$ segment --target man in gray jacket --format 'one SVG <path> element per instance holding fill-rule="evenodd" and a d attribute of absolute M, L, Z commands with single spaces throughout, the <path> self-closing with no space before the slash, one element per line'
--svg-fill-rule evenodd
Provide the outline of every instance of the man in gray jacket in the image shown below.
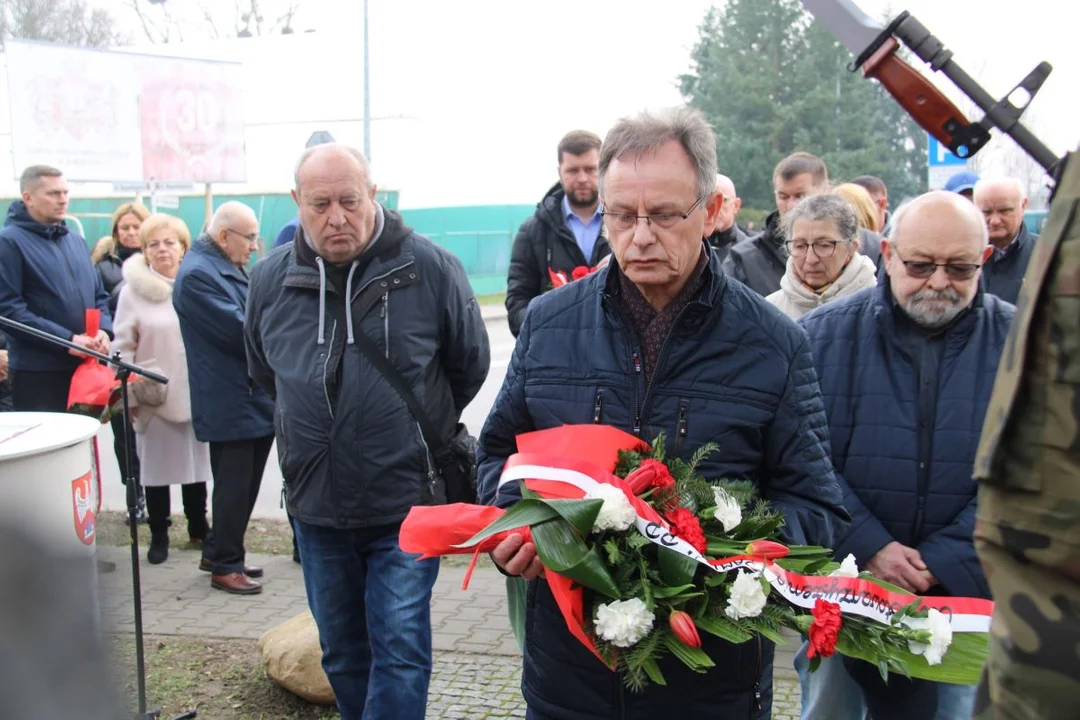
<path fill-rule="evenodd" d="M 245 327 L 250 376 L 276 399 L 276 437 L 288 508 L 294 522 L 309 603 L 320 633 L 324 666 L 343 718 L 418 720 L 424 719 L 432 663 L 430 600 L 439 560 L 422 561 L 398 548 L 399 525 L 412 507 L 446 502 L 446 484 L 416 416 L 379 367 L 384 357 L 418 401 L 429 425 L 437 428 L 444 443 L 454 435 L 461 413 L 483 385 L 490 363 L 488 338 L 478 306 L 459 259 L 406 227 L 400 216 L 376 203 L 368 162 L 359 151 L 335 143 L 307 149 L 297 165 L 293 195 L 299 207 L 300 229 L 295 242 L 279 249 L 253 269 Z"/>

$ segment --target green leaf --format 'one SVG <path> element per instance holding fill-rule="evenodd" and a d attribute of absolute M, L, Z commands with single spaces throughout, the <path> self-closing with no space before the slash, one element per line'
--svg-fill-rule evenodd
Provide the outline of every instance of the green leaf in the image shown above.
<path fill-rule="evenodd" d="M 811 659 L 810 658 L 809 667 L 809 671 L 812 673 L 816 671 L 819 667 L 821 663 L 821 659 L 820 655 L 818 655 Z"/>
<path fill-rule="evenodd" d="M 593 526 L 603 504 L 603 499 L 556 499 L 544 501 L 554 510 L 575 528 L 581 536 L 587 537 L 592 530 Z"/>
<path fill-rule="evenodd" d="M 696 618 L 694 622 L 698 629 L 735 644 L 740 644 L 750 640 L 755 636 L 751 633 L 745 630 L 727 617 L 720 615 Z"/>
<path fill-rule="evenodd" d="M 455 546 L 462 548 L 472 547 L 491 536 L 503 531 L 516 529 L 526 526 L 530 526 L 550 520 L 559 514 L 543 500 L 523 499 L 515 504 L 503 515 L 467 541 Z"/>
<path fill-rule="evenodd" d="M 696 672 L 704 672 L 709 668 L 714 667 L 715 664 L 704 651 L 699 648 L 691 648 L 683 643 L 671 634 L 664 634 L 663 641 L 665 647 L 688 667 Z"/>
<path fill-rule="evenodd" d="M 879 672 L 883 682 L 887 684 L 888 682 L 889 668 L 888 664 L 886 660 L 880 660 L 877 665 Z"/>
<path fill-rule="evenodd" d="M 652 682 L 661 686 L 666 686 L 666 681 L 660 670 L 658 663 L 653 659 L 649 659 L 642 662 L 642 667 Z"/>
<path fill-rule="evenodd" d="M 655 597 L 660 599 L 674 597 L 694 588 L 696 586 L 691 583 L 690 583 L 674 587 L 663 587 L 655 588 L 653 593 Z"/>
<path fill-rule="evenodd" d="M 678 586 L 691 584 L 699 563 L 694 559 L 677 552 L 661 546 L 658 555 L 658 565 L 661 579 L 668 586 Z"/>
<path fill-rule="evenodd" d="M 533 540 L 542 563 L 547 569 L 569 578 L 610 598 L 621 599 L 621 593 L 615 580 L 600 555 L 598 545 L 588 547 L 581 537 L 569 523 L 559 518 L 532 526 Z"/>

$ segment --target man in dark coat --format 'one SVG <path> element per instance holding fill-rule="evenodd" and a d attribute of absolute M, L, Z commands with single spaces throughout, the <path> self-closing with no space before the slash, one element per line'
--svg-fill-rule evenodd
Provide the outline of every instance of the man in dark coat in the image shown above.
<path fill-rule="evenodd" d="M 786 270 L 787 254 L 781 229 L 783 216 L 797 205 L 804 197 L 827 190 L 829 186 L 827 168 L 821 159 L 807 152 L 797 152 L 781 160 L 774 170 L 773 177 L 774 194 L 777 209 L 766 218 L 766 226 L 760 234 L 731 248 L 723 266 L 726 272 L 749 287 L 764 298 L 780 289 L 780 280 Z"/>
<path fill-rule="evenodd" d="M 980 289 L 980 267 L 991 252 L 986 227 L 975 207 L 960 195 L 937 191 L 920 197 L 896 213 L 891 237 L 882 247 L 888 281 L 810 313 L 800 321 L 810 336 L 833 444 L 833 461 L 853 523 L 835 546 L 839 560 L 851 553 L 858 564 L 878 577 L 918 594 L 990 598 L 988 585 L 975 553 L 976 485 L 972 477 L 979 436 L 1014 307 Z M 795 660 L 803 682 L 803 717 L 861 718 L 868 708 L 874 719 L 932 717 L 942 720 L 966 720 L 971 716 L 975 687 L 890 678 L 888 687 L 882 685 L 876 666 L 837 657 L 825 659 L 817 671 L 809 674 L 805 654 Z M 850 673 L 863 689 L 852 693 Z"/>
<path fill-rule="evenodd" d="M 461 413 L 481 388 L 490 365 L 486 327 L 460 260 L 406 226 L 399 215 L 378 205 L 367 159 L 356 149 L 330 144 L 307 150 L 298 163 L 294 196 L 299 206 L 300 232 L 292 245 L 277 250 L 254 269 L 245 333 L 251 376 L 276 399 L 279 459 L 302 562 L 305 586 L 323 648 L 322 663 L 343 718 L 423 720 L 432 668 L 431 595 L 440 560 L 422 560 L 401 550 L 397 538 L 402 521 L 413 506 L 446 503 L 445 480 L 412 410 L 371 357 L 386 357 L 444 442 L 455 434 Z"/>
<path fill-rule="evenodd" d="M 505 506 L 517 501 L 516 487 L 498 484 L 505 460 L 516 451 L 517 434 L 569 424 L 597 422 L 615 426 L 651 442 L 661 431 L 669 438 L 668 456 L 688 459 L 701 446 L 714 441 L 725 450 L 707 457 L 699 467 L 705 478 L 747 478 L 785 517 L 784 533 L 788 542 L 829 545 L 848 521 L 830 463 L 826 424 L 807 337 L 795 324 L 743 285 L 728 278 L 703 240 L 715 227 L 721 206 L 715 192 L 716 138 L 700 111 L 682 108 L 660 116 L 647 114 L 618 122 L 605 139 L 598 171 L 614 261 L 602 270 L 534 302 L 524 322 L 504 383 L 481 435 L 478 456 L 481 500 Z M 659 660 L 666 682 L 635 693 L 569 633 L 547 584 L 534 546 L 513 533 L 491 553 L 504 572 L 529 579 L 522 685 L 530 719 L 589 720 L 650 716 L 768 718 L 771 710 L 772 644 L 759 638 L 737 646 L 708 635 L 702 645 L 717 667 L 697 675 L 671 657 Z"/>
<path fill-rule="evenodd" d="M 611 252 L 608 243 L 602 232 L 597 180 L 600 138 L 588 131 L 576 130 L 565 135 L 558 145 L 559 182 L 552 187 L 538 205 L 536 213 L 522 224 L 512 246 L 505 303 L 511 332 L 517 336 L 531 300 L 557 285 L 551 276 L 561 273 L 565 280 L 570 281 L 576 268 L 594 268 Z"/>
<path fill-rule="evenodd" d="M 749 238 L 736 223 L 736 216 L 741 206 L 741 199 L 737 195 L 735 187 L 731 179 L 724 175 L 717 174 L 716 191 L 718 199 L 721 203 L 720 213 L 716 228 L 707 239 L 709 244 L 721 262 L 725 260 L 732 246 Z"/>
<path fill-rule="evenodd" d="M 982 285 L 984 290 L 1009 303 L 1016 303 L 1038 237 L 1029 231 L 1023 220 L 1028 200 L 1023 184 L 1015 178 L 981 179 L 975 185 L 973 200 L 984 216 L 993 250 L 982 270 Z"/>
<path fill-rule="evenodd" d="M 64 220 L 68 204 L 68 186 L 60 170 L 46 166 L 31 166 L 24 171 L 20 180 L 22 199 L 11 203 L 5 224 L 0 233 L 0 315 L 98 352 L 108 353 L 112 326 L 107 294 L 93 265 L 84 239 L 68 227 Z M 65 412 L 72 377 L 83 356 L 14 330 L 4 330 L 8 337 L 9 369 L 13 379 L 13 402 L 16 410 L 29 411 Z M 101 310 L 99 330 L 93 338 L 86 334 L 86 309 Z"/>
<path fill-rule="evenodd" d="M 214 480 L 212 503 L 212 530 L 204 543 L 200 569 L 211 573 L 211 587 L 235 594 L 261 593 L 261 585 L 250 578 L 262 576 L 262 568 L 244 565 L 244 535 L 258 495 L 265 464 L 274 439 L 274 403 L 249 377 L 243 332 L 249 280 L 245 268 L 259 241 L 258 222 L 252 210 L 240 202 L 226 202 L 217 209 L 205 234 L 197 239 L 183 260 L 174 283 L 173 304 L 178 316 L 188 365 L 193 427 L 197 440 L 210 443 L 211 468 Z"/>

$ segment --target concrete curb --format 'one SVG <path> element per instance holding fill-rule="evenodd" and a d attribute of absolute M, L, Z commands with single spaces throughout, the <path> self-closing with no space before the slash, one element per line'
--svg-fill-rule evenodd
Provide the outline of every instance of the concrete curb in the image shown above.
<path fill-rule="evenodd" d="M 482 316 L 485 322 L 489 322 L 497 320 L 505 320 L 508 315 L 505 305 L 501 304 L 496 305 L 481 305 L 480 308 Z"/>

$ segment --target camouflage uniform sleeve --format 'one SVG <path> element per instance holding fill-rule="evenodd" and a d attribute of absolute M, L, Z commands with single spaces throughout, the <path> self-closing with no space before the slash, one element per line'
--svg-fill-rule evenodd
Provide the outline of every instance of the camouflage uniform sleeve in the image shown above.
<path fill-rule="evenodd" d="M 1049 219 L 1028 267 L 986 417 L 975 469 L 981 484 L 975 534 L 976 544 L 995 602 L 989 658 L 976 701 L 976 719 L 1076 718 L 1076 700 L 1080 695 L 1080 159 L 1074 154 L 1068 161 L 1056 192 Z"/>

